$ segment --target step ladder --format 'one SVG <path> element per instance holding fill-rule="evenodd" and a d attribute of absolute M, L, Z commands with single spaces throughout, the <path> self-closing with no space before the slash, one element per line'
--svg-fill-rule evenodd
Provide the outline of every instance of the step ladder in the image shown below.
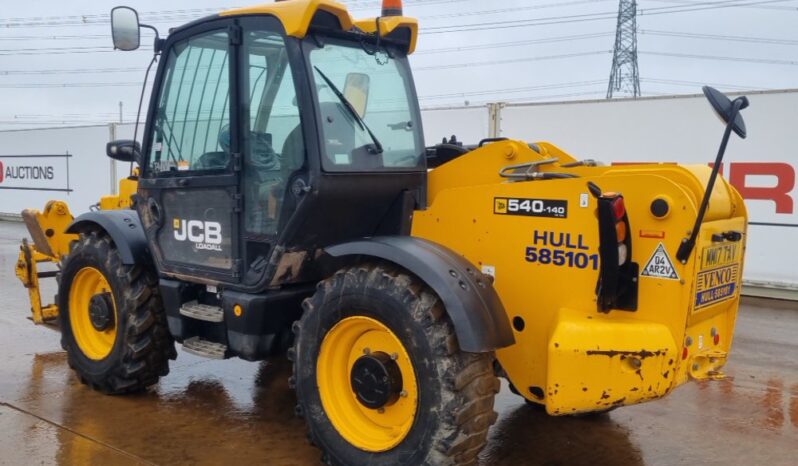
<path fill-rule="evenodd" d="M 182 305 L 179 311 L 181 315 L 199 320 L 216 323 L 224 322 L 224 313 L 221 307 L 198 303 L 198 301 L 194 300 Z"/>
<path fill-rule="evenodd" d="M 199 337 L 193 337 L 183 341 L 183 348 L 185 351 L 195 355 L 212 359 L 225 359 L 227 348 L 225 345 L 204 340 Z"/>

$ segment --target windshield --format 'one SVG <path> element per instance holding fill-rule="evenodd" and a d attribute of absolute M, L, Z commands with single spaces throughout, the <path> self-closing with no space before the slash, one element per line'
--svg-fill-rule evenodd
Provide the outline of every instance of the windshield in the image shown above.
<path fill-rule="evenodd" d="M 424 169 L 424 149 L 418 108 L 405 55 L 392 51 L 392 57 L 383 50 L 372 56 L 359 43 L 326 39 L 324 45 L 309 52 L 321 115 L 323 166 L 326 171 L 340 171 L 411 170 Z"/>

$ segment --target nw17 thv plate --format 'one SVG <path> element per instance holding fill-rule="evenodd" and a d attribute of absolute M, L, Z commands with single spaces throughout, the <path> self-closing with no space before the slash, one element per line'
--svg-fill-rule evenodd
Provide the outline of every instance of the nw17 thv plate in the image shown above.
<path fill-rule="evenodd" d="M 708 306 L 734 298 L 739 287 L 740 271 L 739 257 L 740 253 L 740 245 L 736 243 L 727 243 L 704 248 L 701 258 L 701 268 L 697 275 L 696 280 L 695 310 L 699 310 Z"/>

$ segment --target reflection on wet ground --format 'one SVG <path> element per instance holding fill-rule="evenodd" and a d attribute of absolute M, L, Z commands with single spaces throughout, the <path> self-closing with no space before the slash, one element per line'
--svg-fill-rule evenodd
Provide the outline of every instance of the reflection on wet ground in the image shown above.
<path fill-rule="evenodd" d="M 286 385 L 290 367 L 283 359 L 251 364 L 240 360 L 210 361 L 181 352 L 169 375 L 149 393 L 123 397 L 102 396 L 81 385 L 70 372 L 56 332 L 30 324 L 27 318 L 27 294 L 13 275 L 18 238 L 24 235 L 24 226 L 0 222 L 0 447 L 0 464 L 169 464 L 173 463 L 307 465 L 319 464 L 319 452 L 307 443 L 303 421 L 294 416 L 295 397 Z M 729 380 L 686 385 L 661 401 L 619 409 L 609 414 L 575 418 L 551 418 L 510 393 L 505 384 L 496 402 L 500 415 L 481 458 L 484 465 L 559 465 L 746 464 L 793 465 L 798 445 L 798 304 L 748 299 L 740 313 L 734 350 L 728 366 Z M 54 289 L 49 288 L 42 295 L 52 296 Z"/>

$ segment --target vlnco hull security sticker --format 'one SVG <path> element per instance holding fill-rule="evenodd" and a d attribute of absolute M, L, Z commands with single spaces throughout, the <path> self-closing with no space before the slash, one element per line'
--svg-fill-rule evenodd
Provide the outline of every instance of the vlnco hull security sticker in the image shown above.
<path fill-rule="evenodd" d="M 738 261 L 739 245 L 735 243 L 728 243 L 705 248 L 702 253 L 701 269 L 696 278 L 696 290 L 694 308 L 696 310 L 734 298 L 738 287 L 740 271 L 740 265 Z"/>

